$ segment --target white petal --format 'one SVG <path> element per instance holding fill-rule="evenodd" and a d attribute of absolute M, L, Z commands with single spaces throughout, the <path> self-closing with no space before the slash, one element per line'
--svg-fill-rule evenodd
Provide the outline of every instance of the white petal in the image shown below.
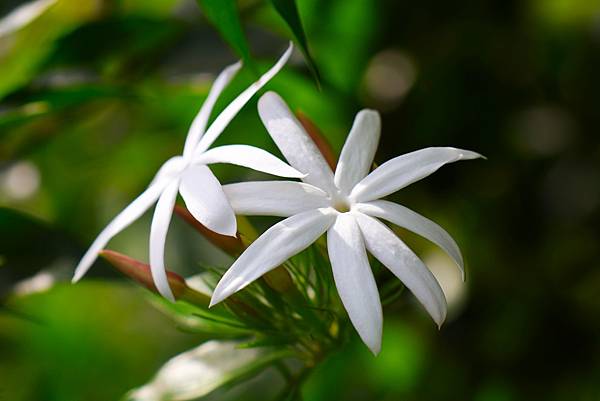
<path fill-rule="evenodd" d="M 320 209 L 306 212 L 292 216 L 272 226 L 247 248 L 243 254 L 238 258 L 221 279 L 214 291 L 211 301 L 211 306 L 220 302 L 229 296 L 243 288 L 264 274 L 283 263 L 287 259 L 305 249 L 322 235 L 333 222 L 335 215 L 328 209 Z"/>
<path fill-rule="evenodd" d="M 350 196 L 357 202 L 365 202 L 383 197 L 399 190 L 431 174 L 441 167 L 445 164 L 461 160 L 472 159 L 482 157 L 480 154 L 470 151 L 448 147 L 432 147 L 405 154 L 390 160 L 380 166 L 357 184 L 352 191 Z"/>
<path fill-rule="evenodd" d="M 335 282 L 340 297 L 353 325 L 363 341 L 375 355 L 379 353 L 381 346 L 382 325 L 383 319 L 378 290 L 370 267 L 361 232 L 353 215 L 345 213 L 339 215 L 332 227 L 328 230 L 327 245 Z"/>
<path fill-rule="evenodd" d="M 329 200 L 326 193 L 320 189 L 308 184 L 290 181 L 256 181 L 231 184 L 223 186 L 224 191 L 235 213 L 239 215 L 258 215 L 286 217 L 313 209 L 329 207 Z"/>
<path fill-rule="evenodd" d="M 188 210 L 198 221 L 211 230 L 217 233 L 231 236 L 235 236 L 237 231 L 237 225 L 234 213 L 220 183 L 208 167 L 201 165 L 192 165 L 187 168 L 182 175 L 179 190 Z"/>
<path fill-rule="evenodd" d="M 177 178 L 185 166 L 185 162 L 183 157 L 179 156 L 175 156 L 167 160 L 160 168 L 153 179 L 151 185 L 156 182 L 160 180 L 172 180 Z"/>
<path fill-rule="evenodd" d="M 369 173 L 379 141 L 381 122 L 380 117 L 378 112 L 373 110 L 362 110 L 356 116 L 352 127 L 341 153 L 335 173 L 335 185 L 348 195 L 354 186 Z"/>
<path fill-rule="evenodd" d="M 92 244 L 81 260 L 76 268 L 72 282 L 77 282 L 82 278 L 96 260 L 98 252 L 101 251 L 112 238 L 136 220 L 145 212 L 146 212 L 159 197 L 164 188 L 168 185 L 169 181 L 163 180 L 158 180 L 152 184 L 120 213 L 105 227 Z"/>
<path fill-rule="evenodd" d="M 292 54 L 293 46 L 290 41 L 290 45 L 274 66 L 243 92 L 226 107 L 213 122 L 199 142 L 197 149 L 205 150 L 209 148 L 230 122 L 258 90 L 259 90 L 279 72 Z"/>
<path fill-rule="evenodd" d="M 191 156 L 194 150 L 205 130 L 212 110 L 219 96 L 242 66 L 242 62 L 238 62 L 225 68 L 219 75 L 214 82 L 207 97 L 198 113 L 191 124 L 185 143 L 183 155 L 187 158 Z"/>
<path fill-rule="evenodd" d="M 427 239 L 440 247 L 450 256 L 451 256 L 459 268 L 464 278 L 464 265 L 461 253 L 456 243 L 453 239 L 444 229 L 434 222 L 407 208 L 398 204 L 383 200 L 371 201 L 373 202 L 355 204 L 354 209 L 370 216 L 382 218 L 419 235 Z"/>
<path fill-rule="evenodd" d="M 151 381 L 143 386 L 132 391 L 122 398 L 131 401 L 173 401 L 198 400 L 206 396 L 210 399 L 223 399 L 214 395 L 213 391 L 237 383 L 241 379 L 248 378 L 270 366 L 276 361 L 289 356 L 291 352 L 287 351 L 284 347 L 244 347 L 248 340 L 237 341 L 211 340 L 203 343 L 197 347 L 177 355 L 160 368 Z"/>
<path fill-rule="evenodd" d="M 333 173 L 319 150 L 280 96 L 273 92 L 267 92 L 259 99 L 258 106 L 259 115 L 272 138 L 289 163 L 294 167 L 307 175 L 302 181 L 316 186 L 332 194 L 336 192 L 333 180 Z"/>
<path fill-rule="evenodd" d="M 164 297 L 173 301 L 175 300 L 169 285 L 164 264 L 164 253 L 166 238 L 179 186 L 179 181 L 174 181 L 167 186 L 158 200 L 153 217 L 151 227 L 149 244 L 150 264 L 153 280 L 158 291 Z"/>
<path fill-rule="evenodd" d="M 387 226 L 373 218 L 356 211 L 355 215 L 364 238 L 367 249 L 396 276 L 400 279 L 426 309 L 439 327 L 445 319 L 447 308 L 445 297 L 436 279 L 428 269 L 420 260 Z"/>
<path fill-rule="evenodd" d="M 263 149 L 246 145 L 227 145 L 210 149 L 203 153 L 199 153 L 193 160 L 194 163 L 202 164 L 225 163 L 238 165 L 281 177 L 300 178 L 306 176 L 295 169 Z"/>

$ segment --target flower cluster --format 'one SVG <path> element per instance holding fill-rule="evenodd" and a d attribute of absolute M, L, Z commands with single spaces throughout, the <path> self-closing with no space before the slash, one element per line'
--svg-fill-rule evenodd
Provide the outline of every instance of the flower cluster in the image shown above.
<path fill-rule="evenodd" d="M 150 270 L 156 290 L 168 299 L 175 300 L 164 265 L 165 241 L 176 198 L 179 193 L 191 215 L 206 228 L 220 235 L 235 236 L 237 231 L 235 215 L 266 215 L 286 218 L 267 230 L 246 248 L 222 277 L 212 292 L 211 306 L 224 300 L 310 246 L 326 233 L 328 255 L 337 292 L 352 324 L 365 344 L 376 354 L 380 351 L 382 331 L 382 309 L 378 288 L 370 266 L 367 251 L 393 273 L 414 295 L 439 326 L 446 317 L 446 300 L 437 280 L 414 252 L 383 223 L 381 219 L 409 230 L 431 241 L 450 255 L 464 275 L 463 259 L 456 243 L 447 232 L 435 223 L 403 206 L 387 201 L 383 198 L 431 174 L 447 163 L 481 157 L 476 152 L 447 147 L 426 148 L 394 158 L 371 171 L 380 135 L 380 116 L 375 110 L 362 110 L 357 114 L 334 172 L 301 124 L 277 94 L 269 91 L 261 97 L 258 104 L 260 118 L 289 165 L 263 150 L 245 144 L 209 148 L 247 101 L 283 67 L 292 52 L 291 46 L 277 63 L 264 75 L 241 94 L 206 128 L 211 111 L 218 96 L 239 69 L 239 63 L 226 68 L 217 78 L 203 106 L 191 125 L 182 154 L 166 161 L 148 188 L 113 220 L 96 239 L 77 267 L 74 282 L 82 277 L 111 238 L 130 224 L 156 203 L 150 234 Z M 298 178 L 302 181 L 268 181 L 236 183 L 222 186 L 207 166 L 213 163 L 232 163 L 281 177 Z"/>

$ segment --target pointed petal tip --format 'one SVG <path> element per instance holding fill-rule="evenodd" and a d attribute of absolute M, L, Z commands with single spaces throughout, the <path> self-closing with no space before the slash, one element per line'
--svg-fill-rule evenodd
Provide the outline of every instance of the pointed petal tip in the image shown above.
<path fill-rule="evenodd" d="M 217 234 L 226 235 L 224 236 L 232 237 L 236 237 L 238 236 L 237 223 L 232 226 L 228 227 L 222 230 L 222 232 L 217 232 Z"/>
<path fill-rule="evenodd" d="M 282 58 L 285 57 L 285 56 L 289 57 L 289 54 L 287 53 L 291 53 L 293 51 L 294 47 L 293 41 L 290 40 L 289 43 L 288 47 L 284 53 L 284 56 L 282 56 Z"/>
<path fill-rule="evenodd" d="M 170 286 L 167 280 L 167 282 L 163 284 L 162 282 L 158 281 L 155 280 L 155 286 L 159 294 L 164 298 L 174 303 L 176 299 Z"/>
<path fill-rule="evenodd" d="M 462 160 L 467 160 L 481 158 L 485 160 L 488 158 L 476 152 L 462 149 L 455 149 L 460 152 L 459 158 Z"/>
<path fill-rule="evenodd" d="M 74 274 L 71 280 L 71 283 L 74 284 L 80 281 L 83 277 L 87 271 L 88 270 L 81 267 L 83 266 L 77 266 L 75 270 Z"/>
<path fill-rule="evenodd" d="M 210 300 L 209 307 L 210 308 L 211 308 L 219 303 L 223 300 L 222 297 L 216 297 L 215 298 L 214 293 Z"/>
<path fill-rule="evenodd" d="M 224 71 L 222 71 L 226 74 L 234 74 L 238 72 L 243 66 L 243 61 L 241 60 L 238 61 L 226 67 Z"/>
<path fill-rule="evenodd" d="M 444 309 L 439 317 L 435 318 L 432 317 L 437 326 L 438 330 L 441 330 L 443 324 L 444 324 L 446 317 L 447 313 L 446 309 Z"/>
<path fill-rule="evenodd" d="M 373 356 L 377 357 L 381 351 L 381 342 L 376 343 L 378 344 L 367 345 Z"/>
<path fill-rule="evenodd" d="M 172 292 L 166 293 L 168 292 L 161 292 L 161 294 L 164 298 L 173 303 L 177 302 Z"/>

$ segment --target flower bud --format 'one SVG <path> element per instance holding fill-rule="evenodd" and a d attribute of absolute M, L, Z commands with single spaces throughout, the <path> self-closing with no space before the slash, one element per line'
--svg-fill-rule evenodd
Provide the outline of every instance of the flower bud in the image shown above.
<path fill-rule="evenodd" d="M 237 256 L 243 251 L 244 247 L 242 240 L 239 234 L 235 237 L 223 235 L 213 232 L 196 220 L 190 212 L 184 207 L 179 205 L 175 205 L 174 212 L 213 244 L 225 252 L 230 255 Z"/>
<path fill-rule="evenodd" d="M 149 265 L 123 254 L 110 250 L 104 250 L 100 252 L 100 256 L 107 260 L 108 262 L 121 272 L 144 286 L 153 292 L 158 293 L 154 283 Z M 187 285 L 184 278 L 173 272 L 167 270 L 167 277 L 169 285 L 175 298 L 185 300 L 198 305 L 207 306 L 210 300 L 210 297 L 194 290 Z"/>

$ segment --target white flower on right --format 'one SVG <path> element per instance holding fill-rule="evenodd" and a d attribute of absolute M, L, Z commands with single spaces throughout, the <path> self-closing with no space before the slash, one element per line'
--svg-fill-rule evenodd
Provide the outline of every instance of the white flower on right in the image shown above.
<path fill-rule="evenodd" d="M 381 165 L 369 174 L 378 143 L 380 132 L 380 116 L 375 110 L 363 110 L 358 113 L 342 151 L 334 174 L 313 142 L 281 98 L 271 91 L 262 96 L 258 105 L 260 117 L 275 142 L 292 167 L 307 174 L 302 183 L 289 181 L 247 182 L 223 186 L 225 192 L 236 214 L 281 216 L 287 218 L 271 227 L 246 249 L 221 279 L 212 296 L 211 305 L 218 303 L 309 246 L 327 231 L 328 252 L 338 293 L 351 321 L 361 338 L 375 355 L 380 351 L 383 319 L 378 290 L 368 261 L 367 250 L 401 280 L 420 302 L 438 325 L 443 324 L 447 309 L 445 297 L 436 279 L 418 257 L 388 227 L 377 219 L 383 219 L 407 229 L 432 241 L 450 255 L 464 274 L 463 258 L 455 242 L 446 231 L 435 223 L 403 206 L 381 199 L 431 174 L 445 164 L 461 160 L 483 157 L 475 152 L 448 147 L 426 148 L 397 157 Z"/>

